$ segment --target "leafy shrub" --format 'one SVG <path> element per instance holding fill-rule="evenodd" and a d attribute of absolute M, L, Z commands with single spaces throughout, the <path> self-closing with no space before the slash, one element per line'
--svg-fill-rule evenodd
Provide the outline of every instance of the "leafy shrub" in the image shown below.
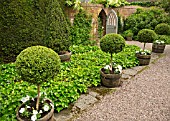
<path fill-rule="evenodd" d="M 66 50 L 68 49 L 71 43 L 68 38 L 69 38 L 69 27 L 67 21 L 66 21 L 61 9 L 57 0 L 42 0 L 41 2 L 36 0 L 29 0 L 19 1 L 21 0 L 10 1 L 2 0 L 0 6 L 0 44 L 0 50 L 2 50 L 2 54 L 3 60 L 4 61 L 8 62 L 15 61 L 16 56 L 23 50 L 20 49 L 24 49 L 30 46 L 32 46 L 31 42 L 36 42 L 37 44 L 35 45 L 42 45 L 47 46 L 53 49 L 58 53 L 59 51 Z"/>
<path fill-rule="evenodd" d="M 129 29 L 129 30 L 124 31 L 123 34 L 124 37 L 133 37 L 133 33 L 132 30 Z"/>
<path fill-rule="evenodd" d="M 91 27 L 92 20 L 92 16 L 87 14 L 84 10 L 80 10 L 78 14 L 75 15 L 74 21 L 73 25 L 71 29 L 71 40 L 74 45 L 80 45 L 80 44 L 84 45 L 88 45 L 90 38 L 90 34 L 92 26 Z"/>
<path fill-rule="evenodd" d="M 61 63 L 61 69 L 58 75 L 55 79 L 46 81 L 42 85 L 42 92 L 47 92 L 47 97 L 53 101 L 55 107 L 55 111 L 59 112 L 63 109 L 68 107 L 70 103 L 71 103 L 77 100 L 81 93 L 87 92 L 87 87 L 96 86 L 100 85 L 100 78 L 99 69 L 104 66 L 110 63 L 110 55 L 104 52 L 99 48 L 95 46 L 73 46 L 69 48 L 71 51 L 75 50 L 72 56 L 72 61 L 63 63 Z M 0 66 L 0 119 L 7 121 L 16 120 L 15 110 L 20 104 L 20 99 L 24 96 L 29 95 L 35 98 L 36 94 L 36 86 L 32 85 L 25 81 L 20 81 L 19 77 L 16 72 L 16 68 L 15 64 L 5 64 Z M 117 63 L 124 68 L 134 67 L 134 66 L 138 65 L 138 61 L 135 56 L 135 52 L 141 48 L 133 45 L 126 45 L 121 53 L 113 54 L 113 62 Z"/>
<path fill-rule="evenodd" d="M 162 24 L 158 24 L 155 28 L 155 32 L 160 35 L 170 35 L 170 25 L 169 25 L 165 23 L 160 23 Z"/>
<path fill-rule="evenodd" d="M 154 30 L 156 25 L 160 23 L 169 23 L 169 18 L 167 14 L 166 14 L 164 10 L 157 8 L 151 7 L 153 8 L 145 9 L 137 9 L 137 11 L 133 14 L 128 17 L 125 21 L 125 30 L 131 29 L 134 34 L 134 37 L 135 39 L 138 33 L 141 29 L 149 29 Z"/>
<path fill-rule="evenodd" d="M 138 41 L 145 43 L 144 44 L 144 46 L 143 51 L 145 48 L 145 44 L 148 43 L 152 43 L 157 37 L 156 33 L 152 30 L 148 29 L 143 29 L 141 30 L 140 30 L 137 36 L 138 37 Z"/>
<path fill-rule="evenodd" d="M 113 34 L 108 34 L 101 38 L 100 45 L 100 46 L 102 50 L 102 51 L 107 52 L 111 53 L 109 54 L 117 53 L 121 51 L 123 50 L 121 49 L 123 49 L 125 45 L 125 41 L 123 37 L 122 36 L 118 34 L 112 33 Z"/>

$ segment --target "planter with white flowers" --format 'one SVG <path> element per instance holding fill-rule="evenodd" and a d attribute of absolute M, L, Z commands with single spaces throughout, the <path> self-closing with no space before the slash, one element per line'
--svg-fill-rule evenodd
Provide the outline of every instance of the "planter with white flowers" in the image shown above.
<path fill-rule="evenodd" d="M 60 59 L 57 53 L 51 49 L 46 47 L 40 46 L 33 46 L 27 48 L 20 53 L 17 57 L 16 62 L 16 68 L 17 72 L 21 77 L 22 80 L 37 85 L 37 93 L 38 93 L 37 97 L 33 98 L 29 96 L 24 97 L 21 99 L 22 103 L 18 108 L 16 113 L 17 119 L 17 120 L 22 121 L 55 121 L 54 116 L 54 106 L 51 100 L 46 98 L 46 97 L 41 95 L 40 91 L 40 87 L 43 82 L 48 80 L 51 79 L 58 74 L 60 67 Z"/>
<path fill-rule="evenodd" d="M 159 53 L 163 53 L 166 45 L 165 46 L 165 42 L 162 40 L 157 40 L 153 42 L 152 48 L 152 52 Z"/>
<path fill-rule="evenodd" d="M 144 43 L 143 49 L 140 49 L 142 50 L 136 52 L 136 57 L 137 57 L 139 61 L 139 65 L 148 65 L 150 62 L 151 56 L 151 52 L 150 50 L 146 50 L 145 47 L 146 43 L 152 43 L 155 39 L 157 37 L 156 33 L 152 30 L 148 29 L 144 29 L 140 30 L 137 36 L 138 40 L 139 41 Z"/>
<path fill-rule="evenodd" d="M 100 44 L 101 50 L 105 52 L 109 52 L 110 54 L 110 64 L 100 69 L 100 73 L 102 85 L 106 86 L 107 87 L 115 87 L 120 85 L 120 80 L 122 71 L 122 67 L 119 65 L 115 63 L 112 63 L 112 55 L 115 53 L 121 52 L 125 46 L 125 42 L 124 38 L 120 35 L 119 34 L 111 33 L 112 34 L 108 34 L 101 38 Z"/>

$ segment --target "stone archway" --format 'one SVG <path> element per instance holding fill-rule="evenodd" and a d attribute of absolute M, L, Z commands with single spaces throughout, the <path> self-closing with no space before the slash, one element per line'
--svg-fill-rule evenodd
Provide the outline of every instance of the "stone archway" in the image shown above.
<path fill-rule="evenodd" d="M 103 31 L 102 35 L 103 37 L 106 33 L 106 22 L 107 16 L 104 10 L 102 8 L 101 12 L 100 12 L 98 17 L 101 21 L 102 26 L 103 28 L 102 27 Z"/>
<path fill-rule="evenodd" d="M 117 33 L 118 27 L 118 18 L 116 12 L 112 9 L 108 15 L 107 17 L 106 28 L 106 34 L 113 33 Z"/>

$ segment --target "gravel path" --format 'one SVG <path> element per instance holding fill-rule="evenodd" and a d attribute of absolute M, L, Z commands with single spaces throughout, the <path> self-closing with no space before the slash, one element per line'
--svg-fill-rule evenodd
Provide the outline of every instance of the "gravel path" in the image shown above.
<path fill-rule="evenodd" d="M 148 69 L 142 72 L 130 80 L 123 84 L 120 90 L 113 94 L 107 95 L 98 103 L 97 103 L 92 107 L 82 114 L 81 116 L 76 119 L 73 120 L 76 121 L 170 121 L 170 46 L 169 44 L 166 48 L 165 52 L 166 56 L 160 59 L 154 64 L 150 64 Z M 135 44 L 140 46 L 142 45 L 138 42 L 131 42 L 133 41 L 127 43 L 131 44 Z M 147 48 L 151 48 L 151 44 L 148 44 Z"/>

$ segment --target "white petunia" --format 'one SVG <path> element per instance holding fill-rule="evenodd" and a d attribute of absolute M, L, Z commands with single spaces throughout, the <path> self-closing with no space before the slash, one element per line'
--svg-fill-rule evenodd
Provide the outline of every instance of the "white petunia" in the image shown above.
<path fill-rule="evenodd" d="M 39 113 L 38 112 L 37 110 L 33 110 L 33 114 L 35 115 Z"/>
<path fill-rule="evenodd" d="M 19 113 L 23 113 L 25 110 L 25 108 L 21 108 L 19 111 Z"/>
<path fill-rule="evenodd" d="M 49 106 L 48 105 L 44 105 L 43 108 L 44 111 L 48 111 L 49 110 Z"/>
<path fill-rule="evenodd" d="M 23 103 L 27 102 L 30 98 L 28 95 L 27 96 L 22 98 L 21 100 Z"/>
<path fill-rule="evenodd" d="M 30 106 L 26 106 L 28 108 L 32 108 Z"/>
<path fill-rule="evenodd" d="M 31 121 L 36 121 L 37 117 L 36 115 L 32 115 L 31 117 Z"/>
<path fill-rule="evenodd" d="M 103 68 L 105 69 L 109 69 L 110 67 L 111 66 L 107 65 Z"/>
<path fill-rule="evenodd" d="M 41 109 L 39 112 L 39 113 L 43 113 Z"/>
<path fill-rule="evenodd" d="M 54 109 L 54 106 L 51 102 L 50 104 Z"/>

